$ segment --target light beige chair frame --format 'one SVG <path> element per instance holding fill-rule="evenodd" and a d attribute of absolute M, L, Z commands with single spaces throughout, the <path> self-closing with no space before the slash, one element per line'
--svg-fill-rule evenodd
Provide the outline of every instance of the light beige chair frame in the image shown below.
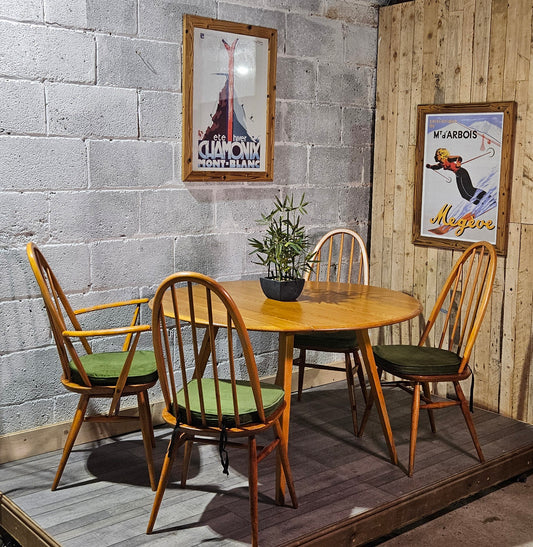
<path fill-rule="evenodd" d="M 280 459 L 294 509 L 297 502 L 288 456 L 288 447 L 281 435 L 281 422 L 286 406 L 284 400 L 270 416 L 265 414 L 257 368 L 248 333 L 239 310 L 229 294 L 219 283 L 204 275 L 193 272 L 181 272 L 170 276 L 162 282 L 155 294 L 152 311 L 152 335 L 165 406 L 162 414 L 165 421 L 175 428 L 165 457 L 147 532 L 152 532 L 166 487 L 173 462 L 180 446 L 185 445 L 180 485 L 185 488 L 193 442 L 219 445 L 222 430 L 228 438 L 227 446 L 248 449 L 248 468 L 252 545 L 258 545 L 258 463 L 275 450 Z M 237 367 L 235 351 L 241 349 L 245 367 L 241 367 L 253 392 L 258 420 L 252 423 L 240 423 L 239 404 L 236 395 Z M 217 425 L 207 422 L 205 410 L 207 403 L 202 385 L 207 370 L 215 385 Z M 236 419 L 233 426 L 225 427 L 223 423 L 223 410 L 220 395 L 220 381 L 224 378 L 231 382 L 233 396 L 230 413 Z M 192 380 L 198 382 L 201 402 L 201 425 L 192 416 L 189 385 Z M 274 431 L 274 440 L 264 447 L 257 447 L 256 435 L 270 429 Z M 180 408 L 177 397 L 178 381 L 183 386 L 185 406 Z M 175 350 L 169 335 L 170 328 L 174 331 L 177 345 Z M 169 298 L 163 307 L 165 292 Z M 223 361 L 218 361 L 218 355 L 223 355 Z M 189 339 L 192 347 L 186 346 Z"/>
<path fill-rule="evenodd" d="M 306 280 L 315 280 L 362 284 L 368 285 L 369 279 L 369 265 L 367 252 L 364 242 L 358 233 L 352 230 L 340 228 L 332 230 L 324 235 L 315 246 L 314 251 L 317 262 L 312 271 L 306 272 Z M 358 434 L 356 402 L 356 390 L 354 374 L 357 374 L 364 400 L 367 401 L 367 392 L 358 347 L 355 341 L 356 335 L 353 331 L 353 342 L 343 347 L 335 347 L 327 348 L 324 343 L 327 338 L 327 333 L 319 333 L 314 345 L 311 337 L 300 337 L 296 334 L 294 348 L 300 350 L 298 357 L 294 360 L 293 364 L 298 367 L 298 400 L 301 400 L 304 381 L 305 368 L 339 371 L 345 371 L 347 382 L 354 434 Z M 313 364 L 307 361 L 307 351 L 315 351 L 337 353 L 344 353 L 345 366 Z"/>
<path fill-rule="evenodd" d="M 130 367 L 138 344 L 140 333 L 150 331 L 150 325 L 137 325 L 141 306 L 149 299 L 137 299 L 99 305 L 77 310 L 73 310 L 50 266 L 36 245 L 30 242 L 26 245 L 28 258 L 41 292 L 58 352 L 63 373 L 61 379 L 63 386 L 68 390 L 79 394 L 80 398 L 75 415 L 66 439 L 62 456 L 51 489 L 56 489 L 83 422 L 112 422 L 138 420 L 141 426 L 151 488 L 155 490 L 156 483 L 153 465 L 152 450 L 155 444 L 148 394 L 148 389 L 155 385 L 156 381 L 148 383 L 131 385 L 126 384 Z M 88 338 L 104 336 L 126 336 L 123 346 L 124 356 L 124 365 L 116 385 L 104 386 L 92 384 L 85 371 L 74 343 L 79 341 L 87 354 L 93 354 Z M 115 308 L 124 306 L 135 306 L 130 326 L 95 330 L 83 330 L 78 320 L 78 316 L 95 311 Z M 88 404 L 91 398 L 111 398 L 111 403 L 108 415 L 86 416 Z M 136 395 L 138 403 L 139 417 L 118 415 L 121 396 Z M 78 384 L 72 380 L 69 360 L 74 363 L 84 383 Z"/>
<path fill-rule="evenodd" d="M 473 348 L 489 303 L 495 277 L 497 257 L 493 246 L 485 241 L 469 245 L 451 271 L 431 312 L 420 339 L 418 346 L 430 346 L 452 351 L 462 356 L 459 368 L 456 374 L 439 375 L 426 375 L 396 374 L 402 381 L 382 383 L 397 386 L 412 394 L 411 430 L 408 475 L 413 476 L 419 415 L 420 409 L 427 409 L 432 432 L 436 432 L 433 410 L 453 406 L 460 407 L 481 463 L 485 461 L 468 404 L 459 382 L 468 378 L 472 373 L 469 363 Z M 452 382 L 458 400 L 432 401 L 430 383 Z M 360 429 L 360 436 L 362 436 L 373 401 L 370 395 Z M 433 344 L 429 344 L 431 339 L 435 340 Z"/>

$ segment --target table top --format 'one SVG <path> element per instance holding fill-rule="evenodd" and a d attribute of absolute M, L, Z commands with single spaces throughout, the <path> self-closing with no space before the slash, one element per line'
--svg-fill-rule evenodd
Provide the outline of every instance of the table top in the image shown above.
<path fill-rule="evenodd" d="M 244 320 L 247 329 L 254 331 L 297 333 L 317 331 L 353 330 L 367 329 L 392 324 L 410 319 L 420 314 L 422 310 L 421 305 L 415 298 L 398 291 L 372 286 L 331 282 L 317 282 L 307 281 L 298 300 L 291 302 L 283 302 L 269 299 L 263 295 L 259 280 L 222 281 L 221 284 L 233 298 Z M 215 323 L 217 323 L 217 308 L 214 309 Z M 225 318 L 225 311 L 220 309 L 221 317 Z M 166 294 L 162 301 L 165 308 Z M 226 324 L 221 319 L 220 324 Z"/>

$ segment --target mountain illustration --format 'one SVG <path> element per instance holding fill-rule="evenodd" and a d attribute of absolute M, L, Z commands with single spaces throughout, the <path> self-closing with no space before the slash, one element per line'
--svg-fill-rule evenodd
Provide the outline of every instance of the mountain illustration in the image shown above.
<path fill-rule="evenodd" d="M 489 141 L 500 146 L 501 144 L 499 140 L 493 137 L 496 135 L 501 134 L 501 128 L 491 123 L 486 121 L 478 122 L 471 125 L 471 128 L 475 129 Z"/>
<path fill-rule="evenodd" d="M 229 77 L 226 76 L 225 84 L 219 94 L 219 98 L 217 108 L 214 115 L 212 115 L 212 124 L 208 127 L 203 136 L 203 140 L 213 140 L 215 135 L 225 135 L 228 141 L 238 140 L 235 137 L 239 137 L 238 141 L 245 142 L 257 142 L 249 134 L 246 127 L 245 114 L 242 104 L 238 100 L 237 96 L 234 92 L 233 111 L 233 135 L 227 135 L 229 104 L 228 106 L 229 88 Z"/>

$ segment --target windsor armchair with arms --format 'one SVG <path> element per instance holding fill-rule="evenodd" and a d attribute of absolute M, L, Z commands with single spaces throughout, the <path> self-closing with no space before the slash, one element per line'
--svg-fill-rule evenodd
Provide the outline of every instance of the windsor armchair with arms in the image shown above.
<path fill-rule="evenodd" d="M 27 255 L 42 295 L 62 368 L 61 382 L 67 390 L 79 394 L 79 402 L 66 439 L 61 459 L 52 486 L 53 491 L 57 487 L 83 422 L 115 422 L 125 420 L 139 420 L 141 428 L 151 487 L 155 490 L 156 483 L 153 466 L 152 451 L 154 444 L 154 434 L 147 390 L 155 385 L 158 379 L 156 363 L 153 351 L 137 349 L 141 333 L 150 331 L 150 325 L 138 325 L 140 306 L 149 299 L 136 299 L 123 302 L 108 303 L 77 310 L 73 309 L 47 261 L 36 245 L 30 242 L 27 246 Z M 130 325 L 117 327 L 105 326 L 99 329 L 83 330 L 78 317 L 88 313 L 116 309 L 124 306 L 132 306 L 134 310 Z M 121 351 L 94 352 L 90 342 L 93 338 L 123 336 L 125 340 Z M 137 396 L 139 417 L 119 415 L 120 400 L 125 396 Z M 90 399 L 105 398 L 111 399 L 109 411 L 104 415 L 87 415 L 87 409 Z"/>

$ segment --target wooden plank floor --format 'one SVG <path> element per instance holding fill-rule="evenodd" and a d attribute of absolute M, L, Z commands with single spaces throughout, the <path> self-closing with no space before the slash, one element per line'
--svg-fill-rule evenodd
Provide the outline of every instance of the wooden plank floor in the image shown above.
<path fill-rule="evenodd" d="M 291 419 L 290 456 L 300 508 L 281 507 L 274 505 L 275 457 L 269 456 L 259 467 L 260 486 L 259 505 L 260 546 L 300 545 L 358 545 L 387 532 L 434 509 L 431 502 L 436 490 L 449 503 L 489 486 L 496 480 L 505 480 L 533 466 L 533 426 L 476 409 L 474 417 L 487 463 L 480 466 L 459 410 L 455 407 L 436 412 L 438 434 L 432 436 L 425 415 L 421 417 L 414 478 L 405 475 L 408 451 L 410 398 L 399 389 L 386 389 L 385 395 L 400 460 L 400 467 L 390 463 L 375 410 L 363 438 L 357 439 L 353 436 L 344 383 L 306 390 L 301 403 L 293 402 Z M 149 487 L 140 435 L 136 433 L 76 447 L 68 463 L 58 491 L 49 490 L 60 456 L 55 452 L 0 465 L 0 490 L 62 546 L 201 545 L 208 542 L 220 545 L 246 545 L 249 540 L 248 500 L 245 451 L 230 450 L 230 475 L 223 475 L 216 448 L 210 446 L 194 447 L 187 489 L 181 489 L 177 484 L 180 466 L 178 457 L 152 536 L 146 536 L 145 531 L 154 496 Z M 159 470 L 171 431 L 165 426 L 156 429 L 155 465 Z"/>

